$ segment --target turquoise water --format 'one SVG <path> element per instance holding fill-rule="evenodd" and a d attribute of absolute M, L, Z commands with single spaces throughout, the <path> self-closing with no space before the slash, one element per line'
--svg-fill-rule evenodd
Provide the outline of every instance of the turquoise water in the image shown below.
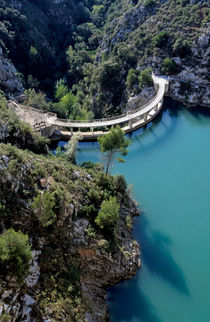
<path fill-rule="evenodd" d="M 109 304 L 112 322 L 135 322 L 139 321 L 148 322 L 210 322 L 210 196 L 210 114 L 200 109 L 192 111 L 180 107 L 171 101 L 166 101 L 164 105 L 164 112 L 150 125 L 133 133 L 132 138 L 132 144 L 124 164 L 115 164 L 111 172 L 124 174 L 129 184 L 133 185 L 133 196 L 139 203 L 143 214 L 135 220 L 134 235 L 141 245 L 141 257 L 142 265 L 137 276 L 110 289 L 109 294 Z M 79 162 L 90 160 L 95 161 L 99 160 L 101 156 L 96 143 L 81 143 L 78 158 Z"/>

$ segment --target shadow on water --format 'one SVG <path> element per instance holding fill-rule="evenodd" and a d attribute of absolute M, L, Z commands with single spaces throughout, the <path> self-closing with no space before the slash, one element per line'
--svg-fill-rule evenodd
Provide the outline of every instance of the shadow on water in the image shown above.
<path fill-rule="evenodd" d="M 179 116 L 179 112 L 185 110 L 192 118 L 190 119 L 192 123 L 193 121 L 193 120 L 197 121 L 201 119 L 204 115 L 206 119 L 207 118 L 210 118 L 210 109 L 206 107 L 198 106 L 186 106 L 179 102 L 175 101 L 172 99 L 168 97 L 165 97 L 164 100 L 164 108 L 169 110 L 169 115 L 172 117 L 177 117 Z M 207 122 L 206 123 L 209 127 L 209 122 Z"/>
<path fill-rule="evenodd" d="M 127 287 L 127 282 L 122 283 L 116 287 L 112 289 L 111 295 L 109 297 L 109 302 L 112 303 L 111 306 L 113 318 L 110 320 L 113 322 L 122 322 L 120 321 L 126 322 L 134 320 L 145 322 L 160 322 L 162 321 L 158 316 L 153 306 L 146 295 L 140 289 L 136 279 L 132 279 L 129 283 L 129 287 Z M 120 303 L 123 305 L 116 304 L 112 302 L 112 297 L 120 299 Z"/>
<path fill-rule="evenodd" d="M 173 135 L 174 131 L 175 131 L 178 120 L 178 111 L 175 109 L 171 109 L 164 107 L 162 112 L 151 122 L 145 126 L 131 133 L 128 137 L 133 141 L 139 144 L 134 145 L 135 148 L 130 151 L 129 154 L 135 154 L 137 149 L 141 148 L 145 151 L 155 147 L 155 146 L 159 146 L 167 140 L 169 140 L 171 135 Z M 152 138 L 147 142 L 147 137 Z"/>
<path fill-rule="evenodd" d="M 152 231 L 147 220 L 143 214 L 140 219 L 136 224 L 135 230 L 138 231 L 139 241 L 141 246 L 141 250 L 143 262 L 147 267 L 152 274 L 163 279 L 163 280 L 167 282 L 175 289 L 185 295 L 189 295 L 189 289 L 188 289 L 185 277 L 179 265 L 175 261 L 170 251 L 171 242 L 170 238 L 160 232 L 156 231 Z"/>
<path fill-rule="evenodd" d="M 176 290 L 185 296 L 189 296 L 189 289 L 188 289 L 185 277 L 179 265 L 175 261 L 170 251 L 171 241 L 169 237 L 157 231 L 152 230 L 147 219 L 143 213 L 140 218 L 137 218 L 135 226 L 135 238 L 139 241 L 141 248 L 142 267 L 146 266 L 153 276 L 160 278 Z M 109 296 L 109 303 L 112 314 L 112 322 L 129 322 L 134 320 L 140 322 L 161 322 L 162 320 L 158 315 L 155 308 L 146 295 L 142 292 L 140 282 L 141 284 L 141 269 L 138 276 L 128 281 L 126 281 L 110 289 Z M 113 301 L 118 298 L 117 302 Z"/>

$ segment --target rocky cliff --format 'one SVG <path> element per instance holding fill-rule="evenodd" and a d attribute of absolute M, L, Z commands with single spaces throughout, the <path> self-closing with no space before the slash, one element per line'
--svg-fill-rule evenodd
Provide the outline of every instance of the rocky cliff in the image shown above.
<path fill-rule="evenodd" d="M 15 94 L 21 94 L 24 90 L 23 83 L 22 85 L 21 79 L 16 69 L 10 60 L 6 58 L 3 54 L 1 47 L 0 48 L 0 89 L 7 93 L 8 92 Z"/>
<path fill-rule="evenodd" d="M 75 166 L 61 158 L 52 157 L 48 158 L 18 149 L 10 145 L 0 144 L 0 213 L 1 231 L 13 227 L 16 231 L 20 230 L 28 234 L 32 250 L 32 258 L 28 274 L 24 281 L 19 283 L 15 276 L 5 272 L 2 265 L 0 269 L 0 315 L 2 319 L 7 317 L 7 321 L 33 321 L 38 320 L 69 321 L 108 321 L 109 317 L 106 302 L 106 288 L 126 278 L 130 278 L 140 265 L 139 256 L 139 246 L 133 239 L 131 233 L 132 217 L 139 214 L 136 206 L 122 187 L 118 188 L 114 185 L 114 178 L 105 176 L 97 165 L 88 169 Z M 90 212 L 91 207 L 99 207 L 102 200 L 111 194 L 115 194 L 120 205 L 120 215 L 114 236 L 108 235 L 94 225 L 94 212 Z M 39 213 L 33 210 L 32 205 L 33 199 L 38 195 L 48 192 L 56 199 L 56 206 L 54 210 L 56 216 L 52 224 L 44 227 L 40 222 Z"/>
<path fill-rule="evenodd" d="M 174 99 L 182 102 L 188 105 L 195 105 L 210 106 L 210 88 L 209 77 L 210 49 L 210 29 L 208 11 L 208 7 L 205 2 L 195 1 L 186 1 L 178 2 L 169 0 L 167 1 L 140 1 L 135 5 L 128 7 L 108 25 L 104 36 L 97 52 L 96 61 L 99 66 L 103 64 L 102 62 L 104 55 L 110 59 L 115 56 L 123 67 L 120 77 L 121 84 L 125 84 L 127 74 L 126 71 L 131 67 L 137 71 L 137 72 L 149 67 L 157 74 L 168 74 L 170 77 L 170 89 L 168 95 Z M 174 64 L 174 68 L 168 69 L 164 67 L 164 58 L 169 58 Z M 125 86 L 123 91 L 121 92 L 122 100 L 129 100 L 129 94 Z M 141 98 L 142 94 L 140 92 L 137 97 Z M 134 56 L 131 62 L 132 52 Z M 136 84 L 133 89 L 137 88 Z"/>

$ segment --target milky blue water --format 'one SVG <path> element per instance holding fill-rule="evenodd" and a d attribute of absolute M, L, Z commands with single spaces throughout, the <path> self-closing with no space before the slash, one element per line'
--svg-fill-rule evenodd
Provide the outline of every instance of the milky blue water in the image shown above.
<path fill-rule="evenodd" d="M 155 121 L 143 129 L 134 132 L 131 138 L 132 142 L 124 164 L 115 164 L 111 172 L 124 174 L 128 183 L 133 185 L 133 196 L 139 203 L 143 214 L 135 220 L 134 235 L 141 245 L 141 268 L 133 279 L 122 283 L 110 289 L 108 299 L 112 322 L 210 322 L 210 316 L 210 114 L 201 109 L 192 111 L 179 106 L 171 101 L 166 101 L 164 105 L 164 111 Z M 101 156 L 96 143 L 81 143 L 77 162 L 100 160 Z"/>

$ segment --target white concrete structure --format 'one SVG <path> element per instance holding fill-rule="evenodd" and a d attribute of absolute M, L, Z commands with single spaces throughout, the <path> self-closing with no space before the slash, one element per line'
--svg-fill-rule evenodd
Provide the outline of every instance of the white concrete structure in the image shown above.
<path fill-rule="evenodd" d="M 94 128 L 105 128 L 120 125 L 124 129 L 126 133 L 130 132 L 144 125 L 152 120 L 160 111 L 162 107 L 164 94 L 168 91 L 169 79 L 163 76 L 156 76 L 153 74 L 152 76 L 155 89 L 156 89 L 156 94 L 153 99 L 146 104 L 134 110 L 115 117 L 85 121 L 72 121 L 65 119 L 61 119 L 57 118 L 56 114 L 50 113 L 45 113 L 38 110 L 21 106 L 14 101 L 10 101 L 10 106 L 14 109 L 16 114 L 24 121 L 27 122 L 37 130 L 40 130 L 43 135 L 50 136 L 56 130 L 60 130 L 61 134 L 69 138 L 74 134 L 74 130 L 80 131 L 80 129 L 87 129 L 87 132 L 82 132 L 83 139 L 95 139 L 99 136 L 107 132 L 101 131 L 94 131 Z M 70 132 L 65 130 L 70 128 Z M 61 130 L 62 128 L 66 131 Z"/>

